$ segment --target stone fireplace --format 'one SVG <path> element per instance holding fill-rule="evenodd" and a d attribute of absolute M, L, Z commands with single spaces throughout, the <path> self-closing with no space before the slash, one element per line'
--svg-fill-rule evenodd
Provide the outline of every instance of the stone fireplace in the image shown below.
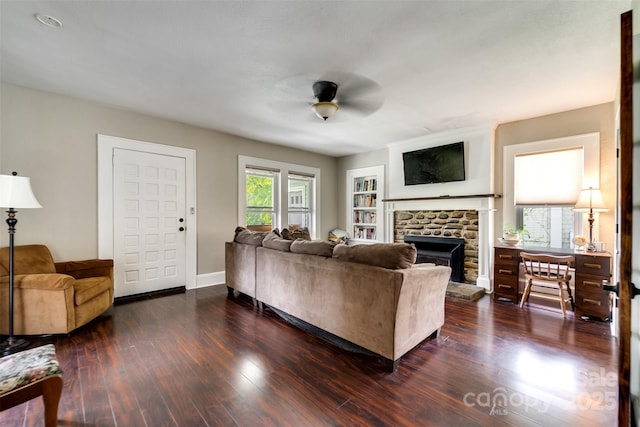
<path fill-rule="evenodd" d="M 394 242 L 400 242 L 415 243 L 420 258 L 422 249 L 423 257 L 431 257 L 421 262 L 433 262 L 451 266 L 453 270 L 451 281 L 476 284 L 478 277 L 478 212 L 474 210 L 420 210 L 416 211 L 395 211 L 394 220 Z"/>
<path fill-rule="evenodd" d="M 491 269 L 494 203 L 496 196 L 492 194 L 483 194 L 479 195 L 430 197 L 419 198 L 385 199 L 385 241 L 392 242 L 404 242 L 405 236 L 429 236 L 443 238 L 464 239 L 464 276 L 462 282 L 483 287 L 487 290 L 491 290 Z"/>

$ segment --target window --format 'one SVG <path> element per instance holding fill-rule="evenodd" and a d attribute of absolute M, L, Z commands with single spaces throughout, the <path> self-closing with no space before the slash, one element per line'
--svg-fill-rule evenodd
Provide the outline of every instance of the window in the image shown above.
<path fill-rule="evenodd" d="M 271 230 L 276 222 L 275 200 L 274 198 L 277 180 L 277 172 L 271 171 L 261 170 L 253 168 L 247 168 L 245 172 L 246 182 L 246 204 L 245 223 L 248 228 L 256 230 Z"/>
<path fill-rule="evenodd" d="M 583 172 L 583 147 L 571 147 L 573 148 L 531 153 L 516 154 L 514 167 L 515 183 L 516 217 L 516 226 L 527 230 L 529 234 L 527 241 L 527 245 L 555 248 L 570 248 L 576 227 L 576 219 L 581 217 L 581 213 L 575 213 L 572 209 L 581 188 Z"/>
<path fill-rule="evenodd" d="M 503 201 L 503 223 L 526 229 L 530 235 L 527 239 L 527 245 L 555 248 L 571 248 L 573 237 L 578 234 L 583 234 L 584 220 L 582 213 L 572 211 L 580 190 L 590 186 L 599 187 L 599 133 L 594 133 L 557 139 L 505 146 L 504 150 Z"/>
<path fill-rule="evenodd" d="M 305 227 L 310 227 L 311 223 L 311 214 L 312 210 L 311 203 L 311 198 L 312 188 L 314 180 L 314 176 L 306 176 L 290 173 L 288 179 L 289 204 L 288 209 L 288 222 L 290 228 Z"/>
<path fill-rule="evenodd" d="M 276 228 L 289 228 L 308 227 L 313 238 L 319 226 L 319 219 L 317 213 L 319 204 L 317 198 L 319 183 L 320 170 L 315 168 L 243 156 L 239 156 L 239 210 L 238 221 L 240 225 L 244 225 L 253 230 L 266 231 Z"/>
<path fill-rule="evenodd" d="M 554 248 L 568 248 L 572 247 L 572 240 L 575 234 L 576 223 L 579 225 L 583 214 L 573 211 L 573 206 L 516 206 L 516 227 L 521 227 L 529 232 L 527 239 L 527 245 Z"/>

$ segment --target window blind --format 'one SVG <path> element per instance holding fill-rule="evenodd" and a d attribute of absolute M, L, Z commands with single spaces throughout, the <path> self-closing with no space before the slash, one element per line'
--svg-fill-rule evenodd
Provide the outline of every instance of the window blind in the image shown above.
<path fill-rule="evenodd" d="M 558 205 L 571 206 L 575 204 L 582 185 L 584 155 L 582 146 L 568 149 L 524 154 L 515 156 L 514 173 L 515 205 Z"/>

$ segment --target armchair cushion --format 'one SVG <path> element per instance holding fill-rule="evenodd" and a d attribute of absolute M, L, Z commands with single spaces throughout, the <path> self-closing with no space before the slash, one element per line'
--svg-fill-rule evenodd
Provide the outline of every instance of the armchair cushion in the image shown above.
<path fill-rule="evenodd" d="M 111 275 L 113 264 L 113 260 L 109 259 L 92 259 L 88 260 L 79 261 L 57 262 L 55 264 L 55 269 L 57 273 L 66 274 L 78 279 L 82 279 L 92 277 L 103 276 L 110 277 Z"/>
<path fill-rule="evenodd" d="M 55 273 L 56 271 L 52 256 L 46 245 L 23 245 L 14 247 L 14 275 L 27 274 L 38 274 Z M 9 247 L 0 248 L 0 262 L 8 272 L 9 260 Z"/>
<path fill-rule="evenodd" d="M 93 277 L 75 280 L 75 288 L 74 301 L 76 306 L 81 305 L 104 292 L 106 292 L 112 288 L 112 282 L 110 278 L 102 276 L 100 277 Z"/>
<path fill-rule="evenodd" d="M 26 274 L 14 276 L 14 289 L 20 289 L 53 290 L 62 290 L 74 287 L 76 280 L 71 276 L 53 273 L 54 274 Z M 0 284 L 9 284 L 9 276 L 0 277 Z"/>

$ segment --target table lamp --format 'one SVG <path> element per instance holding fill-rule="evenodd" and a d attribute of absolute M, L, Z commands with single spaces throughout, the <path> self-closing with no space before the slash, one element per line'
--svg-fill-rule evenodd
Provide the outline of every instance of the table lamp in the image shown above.
<path fill-rule="evenodd" d="M 8 208 L 8 217 L 6 221 L 8 225 L 9 241 L 9 321 L 8 338 L 4 342 L 0 344 L 0 353 L 3 355 L 10 354 L 27 345 L 27 341 L 23 339 L 16 339 L 13 334 L 14 308 L 14 242 L 15 228 L 17 221 L 14 215 L 18 212 L 14 209 L 33 208 L 42 208 L 32 192 L 30 184 L 30 178 L 18 176 L 15 171 L 10 175 L 0 175 L 0 208 Z"/>
<path fill-rule="evenodd" d="M 599 189 L 595 189 L 592 187 L 588 187 L 590 188 L 581 190 L 578 199 L 573 210 L 577 212 L 589 212 L 588 223 L 589 221 L 589 241 L 587 245 L 587 251 L 595 252 L 595 246 L 593 240 L 593 225 L 595 220 L 593 214 L 595 212 L 604 212 L 608 211 L 602 199 L 602 195 Z"/>

